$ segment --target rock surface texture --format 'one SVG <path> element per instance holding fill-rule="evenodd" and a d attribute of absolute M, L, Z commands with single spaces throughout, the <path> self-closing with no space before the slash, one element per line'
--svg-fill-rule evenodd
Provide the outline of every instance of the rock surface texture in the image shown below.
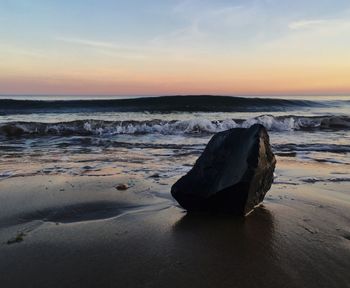
<path fill-rule="evenodd" d="M 237 128 L 218 133 L 212 137 L 201 156 L 197 160 L 192 169 L 172 186 L 171 191 L 172 196 L 188 211 L 207 211 L 214 212 L 231 213 L 239 215 L 246 215 L 252 211 L 256 205 L 263 201 L 266 193 L 271 187 L 273 180 L 273 173 L 275 168 L 276 160 L 270 146 L 268 134 L 264 126 L 257 124 L 247 128 Z"/>

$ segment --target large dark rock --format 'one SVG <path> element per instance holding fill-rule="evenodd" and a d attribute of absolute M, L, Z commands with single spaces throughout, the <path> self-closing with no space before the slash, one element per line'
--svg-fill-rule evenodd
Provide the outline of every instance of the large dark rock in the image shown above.
<path fill-rule="evenodd" d="M 201 156 L 197 160 L 193 168 L 173 185 L 171 191 L 172 196 L 177 200 L 182 207 L 189 211 L 207 211 L 229 213 L 241 215 L 245 215 L 252 211 L 256 205 L 263 201 L 265 195 L 270 188 L 273 181 L 273 174 L 276 162 L 274 155 L 271 150 L 268 134 L 264 126 L 256 124 L 249 128 L 237 128 L 218 133 L 212 137 Z"/>

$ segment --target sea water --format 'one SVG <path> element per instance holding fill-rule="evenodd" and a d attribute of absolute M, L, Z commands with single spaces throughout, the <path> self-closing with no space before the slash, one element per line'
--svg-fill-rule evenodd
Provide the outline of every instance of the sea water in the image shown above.
<path fill-rule="evenodd" d="M 37 96 L 0 96 L 0 179 L 29 175 L 46 174 L 66 174 L 80 176 L 116 175 L 121 173 L 136 174 L 146 177 L 157 175 L 164 177 L 180 176 L 189 170 L 213 134 L 229 129 L 241 127 L 245 128 L 257 123 L 262 124 L 268 129 L 273 150 L 280 157 L 289 157 L 301 162 L 319 162 L 342 166 L 343 175 L 331 175 L 326 179 L 317 179 L 321 181 L 350 181 L 350 97 L 267 97 L 263 98 L 204 96 L 143 97 L 137 98 L 66 96 Z"/>

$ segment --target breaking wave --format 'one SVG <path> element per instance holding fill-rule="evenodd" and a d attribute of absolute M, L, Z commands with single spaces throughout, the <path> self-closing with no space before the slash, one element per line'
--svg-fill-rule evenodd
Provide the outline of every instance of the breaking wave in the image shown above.
<path fill-rule="evenodd" d="M 172 96 L 150 97 L 127 99 L 73 100 L 26 100 L 0 99 L 0 114 L 6 115 L 13 114 L 52 113 L 74 113 L 97 112 L 140 112 L 144 111 L 153 112 L 170 112 L 174 111 L 203 112 L 263 112 L 286 111 L 310 107 L 326 107 L 330 105 L 342 105 L 335 101 L 319 101 L 270 98 L 250 98 L 240 97 L 200 95 L 202 96 Z"/>
<path fill-rule="evenodd" d="M 236 119 L 231 119 L 211 121 L 206 119 L 178 120 L 166 121 L 157 119 L 145 121 L 113 121 L 91 120 L 79 120 L 68 122 L 51 123 L 35 122 L 9 122 L 0 124 L 0 135 L 8 137 L 18 137 L 27 135 L 40 136 L 52 135 L 57 136 L 73 136 L 96 135 L 105 136 L 123 134 L 162 134 L 166 135 L 185 134 L 208 134 L 215 133 L 229 129 L 241 127 L 246 128 L 258 123 L 263 125 L 270 131 L 318 130 L 346 130 L 350 129 L 350 117 L 344 116 L 300 117 L 302 116 L 286 116 L 276 117 L 269 115 L 263 115 L 258 117 L 252 118 L 246 120 Z"/>

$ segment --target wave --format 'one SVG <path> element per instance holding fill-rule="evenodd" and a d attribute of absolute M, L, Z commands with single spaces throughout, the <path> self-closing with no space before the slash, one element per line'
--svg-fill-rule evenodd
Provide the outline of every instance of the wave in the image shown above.
<path fill-rule="evenodd" d="M 6 115 L 13 114 L 52 113 L 73 113 L 96 112 L 140 112 L 144 111 L 153 112 L 166 112 L 177 111 L 182 112 L 186 111 L 191 112 L 264 112 L 287 111 L 304 107 L 326 107 L 329 105 L 336 105 L 340 101 L 320 101 L 266 98 L 251 98 L 223 96 L 198 95 L 200 96 L 173 96 L 151 97 L 125 99 L 93 100 L 24 100 L 0 99 L 0 114 Z"/>
<path fill-rule="evenodd" d="M 7 137 L 17 137 L 29 135 L 38 136 L 54 135 L 55 136 L 86 136 L 90 135 L 103 136 L 111 136 L 121 134 L 162 134 L 166 135 L 187 134 L 208 134 L 215 133 L 229 129 L 242 127 L 247 128 L 257 123 L 263 125 L 270 131 L 318 130 L 346 130 L 350 129 L 350 117 L 346 116 L 322 116 L 316 117 L 284 116 L 276 117 L 269 115 L 264 115 L 257 117 L 245 120 L 235 119 L 231 119 L 211 121 L 206 119 L 178 120 L 166 121 L 157 119 L 145 121 L 113 121 L 91 120 L 79 120 L 68 122 L 51 123 L 35 122 L 9 122 L 0 124 L 0 135 Z"/>
<path fill-rule="evenodd" d="M 302 116 L 281 116 L 263 115 L 258 117 L 252 118 L 245 121 L 242 124 L 243 127 L 249 127 L 254 124 L 261 124 L 265 126 L 268 130 L 273 131 L 287 131 L 304 130 L 302 131 L 311 130 L 346 130 L 350 129 L 350 116 L 308 116 L 310 117 Z"/>
<path fill-rule="evenodd" d="M 276 151 L 280 152 L 276 154 L 282 153 L 286 153 L 285 155 L 288 156 L 295 156 L 292 154 L 288 155 L 287 153 L 307 152 L 323 152 L 338 153 L 342 154 L 346 153 L 350 153 L 350 146 L 348 145 L 334 144 L 314 143 L 306 144 L 301 144 L 288 143 L 284 144 L 274 144 L 273 147 Z M 325 161 L 321 159 L 313 158 L 313 160 L 320 162 L 330 162 L 329 160 Z"/>
<path fill-rule="evenodd" d="M 350 178 L 348 177 L 337 177 L 327 178 L 311 177 L 307 177 L 305 178 L 304 178 L 299 179 L 303 182 L 307 183 L 311 183 L 313 184 L 319 182 L 336 182 L 334 183 L 341 182 L 350 182 Z"/>

